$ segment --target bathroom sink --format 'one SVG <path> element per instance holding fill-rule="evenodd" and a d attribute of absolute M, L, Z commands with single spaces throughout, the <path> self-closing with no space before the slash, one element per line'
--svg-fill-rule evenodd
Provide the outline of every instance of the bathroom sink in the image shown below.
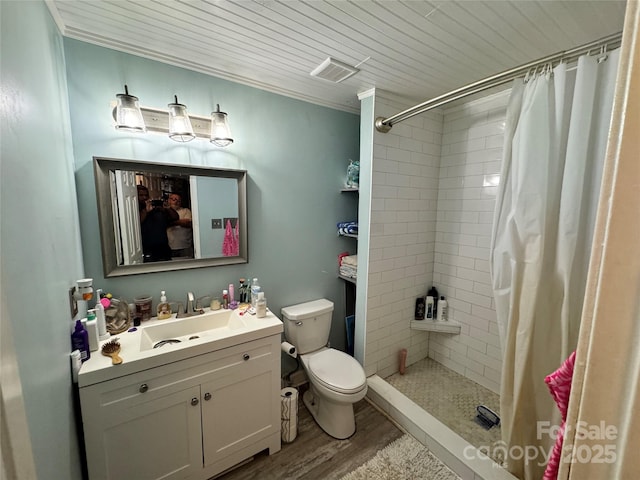
<path fill-rule="evenodd" d="M 241 317 L 230 310 L 209 312 L 184 319 L 172 320 L 142 328 L 140 350 L 146 350 L 176 343 L 186 342 L 200 338 L 215 335 L 227 334 L 232 331 L 241 330 L 247 326 L 246 322 Z"/>

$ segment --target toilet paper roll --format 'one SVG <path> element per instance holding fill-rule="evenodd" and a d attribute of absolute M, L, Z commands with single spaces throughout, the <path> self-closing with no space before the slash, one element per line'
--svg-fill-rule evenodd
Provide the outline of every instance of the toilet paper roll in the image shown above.
<path fill-rule="evenodd" d="M 293 442 L 297 435 L 298 407 L 298 390 L 292 387 L 288 387 L 281 390 L 281 438 L 283 442 L 288 443 Z"/>
<path fill-rule="evenodd" d="M 282 351 L 294 358 L 297 358 L 297 352 L 295 346 L 291 344 L 288 342 L 283 342 L 282 341 L 281 346 Z"/>

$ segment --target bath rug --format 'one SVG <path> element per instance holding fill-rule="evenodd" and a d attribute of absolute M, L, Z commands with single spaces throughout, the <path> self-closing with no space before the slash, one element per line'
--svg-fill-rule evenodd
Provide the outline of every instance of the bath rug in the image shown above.
<path fill-rule="evenodd" d="M 452 471 L 423 445 L 409 435 L 406 434 L 388 445 L 383 449 L 377 452 L 376 456 L 355 470 L 344 476 L 341 480 L 397 480 L 418 479 L 441 480 L 462 480 L 459 476 Z"/>

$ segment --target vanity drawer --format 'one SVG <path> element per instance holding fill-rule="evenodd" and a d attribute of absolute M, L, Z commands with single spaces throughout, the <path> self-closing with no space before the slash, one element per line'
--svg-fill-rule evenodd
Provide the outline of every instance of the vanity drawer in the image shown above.
<path fill-rule="evenodd" d="M 130 406 L 174 393 L 199 384 L 203 381 L 210 381 L 230 375 L 237 375 L 254 368 L 256 364 L 269 363 L 273 361 L 273 341 L 269 338 L 264 338 L 158 367 L 93 385 L 81 388 L 81 396 L 83 412 L 87 407 L 96 408 L 117 408 L 122 402 Z"/>

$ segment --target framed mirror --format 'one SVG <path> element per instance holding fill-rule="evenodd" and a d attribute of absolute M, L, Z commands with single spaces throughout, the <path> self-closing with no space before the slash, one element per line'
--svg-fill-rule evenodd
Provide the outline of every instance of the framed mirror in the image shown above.
<path fill-rule="evenodd" d="M 104 273 L 107 277 L 244 263 L 248 262 L 246 198 L 246 171 L 173 164 L 158 164 L 150 162 L 94 157 L 94 170 Z"/>

